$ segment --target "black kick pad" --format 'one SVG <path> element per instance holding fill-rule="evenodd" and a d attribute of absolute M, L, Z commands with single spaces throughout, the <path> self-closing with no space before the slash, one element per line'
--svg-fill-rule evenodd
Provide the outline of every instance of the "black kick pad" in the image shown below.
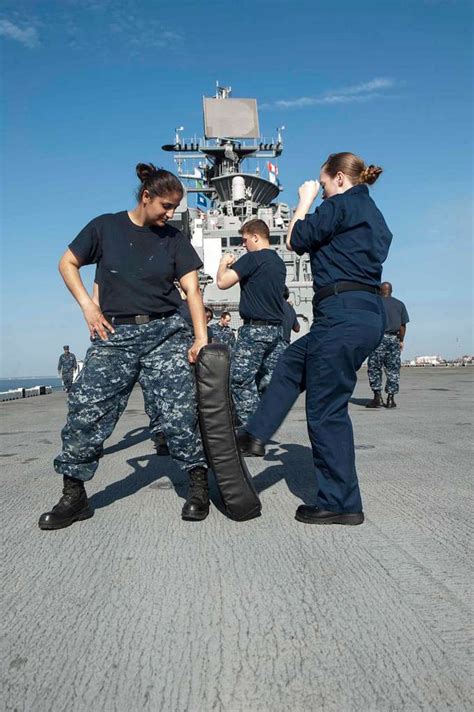
<path fill-rule="evenodd" d="M 220 493 L 229 517 L 239 521 L 259 516 L 261 512 L 261 503 L 255 489 L 243 458 L 237 446 L 232 417 L 232 404 L 230 390 L 230 352 L 226 345 L 213 343 L 201 349 L 196 364 L 196 375 L 198 398 L 199 419 L 204 446 L 209 464 L 215 474 Z"/>

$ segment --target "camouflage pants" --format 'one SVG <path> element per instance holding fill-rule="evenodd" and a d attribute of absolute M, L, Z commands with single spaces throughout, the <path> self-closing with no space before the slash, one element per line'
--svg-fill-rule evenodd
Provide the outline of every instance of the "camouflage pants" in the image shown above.
<path fill-rule="evenodd" d="M 382 391 L 382 369 L 385 369 L 386 379 L 386 383 L 385 390 L 387 394 L 396 394 L 399 390 L 399 383 L 401 360 L 400 343 L 397 335 L 391 334 L 385 334 L 380 344 L 370 355 L 368 359 L 368 375 L 370 387 L 374 391 Z"/>
<path fill-rule="evenodd" d="M 256 326 L 251 324 L 242 326 L 239 330 L 238 337 L 231 358 L 231 390 L 237 414 L 241 424 L 245 425 L 256 410 L 259 404 L 259 387 L 264 391 L 265 383 L 269 384 L 278 360 L 286 347 L 281 326 Z M 262 389 L 262 380 L 264 385 Z"/>
<path fill-rule="evenodd" d="M 144 402 L 144 409 L 146 414 L 149 418 L 149 431 L 152 439 L 158 432 L 162 432 L 163 430 L 161 423 L 162 418 L 160 409 L 152 388 L 152 384 L 149 383 L 149 374 L 141 369 L 137 380 L 142 390 Z M 128 400 L 128 394 L 121 399 L 119 409 L 117 420 L 120 418 L 126 408 Z"/>
<path fill-rule="evenodd" d="M 68 393 L 71 388 L 73 381 L 74 372 L 73 368 L 68 370 L 63 370 L 61 374 L 64 389 L 65 389 Z"/>
<path fill-rule="evenodd" d="M 141 370 L 138 380 L 142 390 L 144 402 L 144 409 L 149 419 L 149 426 L 150 436 L 153 438 L 159 432 L 163 432 L 164 428 L 162 424 L 162 415 L 157 402 L 153 394 L 153 390 L 149 384 L 149 374 Z"/>
<path fill-rule="evenodd" d="M 96 338 L 87 352 L 84 367 L 70 392 L 67 422 L 62 432 L 63 449 L 54 462 L 55 472 L 85 481 L 93 477 L 103 450 L 103 443 L 111 434 L 126 405 L 134 385 L 139 378 L 150 402 L 154 402 L 173 460 L 184 469 L 189 470 L 197 466 L 206 466 L 198 424 L 194 375 L 187 358 L 187 351 L 191 342 L 191 332 L 183 318 L 177 314 L 166 319 L 153 321 L 143 325 L 120 325 L 106 342 Z"/>

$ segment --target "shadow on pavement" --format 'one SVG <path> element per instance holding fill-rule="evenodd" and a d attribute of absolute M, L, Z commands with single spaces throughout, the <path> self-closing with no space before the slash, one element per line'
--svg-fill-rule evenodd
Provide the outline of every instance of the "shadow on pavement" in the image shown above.
<path fill-rule="evenodd" d="M 371 398 L 350 398 L 349 402 L 350 404 L 359 406 L 364 407 L 373 399 Z"/>
<path fill-rule="evenodd" d="M 112 483 L 103 490 L 90 497 L 91 506 L 95 509 L 100 509 L 108 506 L 121 499 L 131 496 L 144 488 L 165 477 L 170 481 L 179 497 L 185 497 L 187 490 L 187 483 L 184 475 L 180 473 L 169 458 L 159 458 L 155 454 L 128 459 L 126 463 L 133 468 L 133 472 L 128 475 L 123 479 Z M 163 485 L 163 489 L 169 488 Z"/>
<path fill-rule="evenodd" d="M 104 455 L 115 453 L 133 446 L 150 438 L 150 433 L 148 427 L 140 427 L 135 429 L 134 429 L 125 434 L 121 441 L 112 446 L 108 447 L 104 449 Z"/>
<path fill-rule="evenodd" d="M 119 500 L 133 495 L 145 487 L 152 485 L 154 490 L 175 488 L 174 489 L 179 498 L 185 499 L 188 491 L 188 480 L 185 473 L 180 472 L 169 457 L 158 457 L 154 454 L 128 459 L 127 464 L 134 470 L 123 479 L 112 483 L 88 499 L 93 509 L 100 509 L 108 506 Z M 219 511 L 225 513 L 214 478 L 210 474 L 209 478 L 210 490 L 210 500 Z"/>
<path fill-rule="evenodd" d="M 288 488 L 293 494 L 307 504 L 313 504 L 316 498 L 316 480 L 314 474 L 314 468 L 311 451 L 309 447 L 293 444 L 280 445 L 280 449 L 278 453 L 273 449 L 269 451 L 265 457 L 265 462 L 276 462 L 280 464 L 268 468 L 254 477 L 253 482 L 259 494 L 275 485 L 281 480 L 285 480 Z"/>
<path fill-rule="evenodd" d="M 99 509 L 106 507 L 121 499 L 134 495 L 142 489 L 151 485 L 157 490 L 174 488 L 179 498 L 186 499 L 188 487 L 187 476 L 177 468 L 169 457 L 158 457 L 154 454 L 131 458 L 125 462 L 134 470 L 124 478 L 108 485 L 101 491 L 89 497 L 92 508 Z M 275 485 L 281 480 L 285 480 L 289 490 L 305 503 L 312 503 L 316 495 L 316 484 L 310 447 L 291 444 L 278 445 L 279 451 L 271 447 L 277 441 L 270 441 L 265 458 L 265 462 L 278 464 L 267 469 L 252 479 L 259 494 Z M 140 427 L 128 432 L 120 442 L 104 450 L 104 455 L 116 453 L 150 438 L 148 427 Z M 215 480 L 210 471 L 209 482 L 211 502 L 222 514 L 226 514 Z M 365 405 L 366 399 L 354 399 Z"/>

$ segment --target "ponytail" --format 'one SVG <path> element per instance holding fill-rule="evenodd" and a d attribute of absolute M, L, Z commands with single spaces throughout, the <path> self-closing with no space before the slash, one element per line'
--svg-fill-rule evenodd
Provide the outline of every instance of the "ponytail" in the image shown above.
<path fill-rule="evenodd" d="M 157 168 L 152 164 L 139 163 L 136 167 L 136 172 L 141 184 L 140 185 L 137 192 L 137 199 L 140 203 L 144 191 L 147 190 L 151 198 L 159 196 L 164 196 L 173 193 L 177 193 L 182 196 L 184 192 L 181 181 L 173 173 L 161 168 Z"/>
<path fill-rule="evenodd" d="M 365 183 L 371 185 L 377 180 L 379 176 L 383 171 L 382 167 L 376 166 L 371 164 L 371 165 L 365 167 L 361 174 L 361 178 L 360 182 Z"/>
<path fill-rule="evenodd" d="M 383 171 L 381 167 L 371 164 L 367 167 L 363 159 L 352 153 L 348 152 L 343 152 L 339 153 L 331 154 L 321 168 L 331 177 L 334 178 L 338 172 L 344 173 L 354 185 L 366 183 L 370 185 L 374 183 Z"/>

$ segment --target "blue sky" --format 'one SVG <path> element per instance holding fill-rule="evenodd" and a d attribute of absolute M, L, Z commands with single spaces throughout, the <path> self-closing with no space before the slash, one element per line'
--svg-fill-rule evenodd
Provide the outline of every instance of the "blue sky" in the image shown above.
<path fill-rule="evenodd" d="M 330 152 L 350 150 L 385 168 L 372 193 L 393 232 L 394 241 L 383 275 L 394 284 L 394 294 L 406 303 L 411 319 L 406 342 L 406 357 L 435 353 L 449 357 L 472 352 L 472 63 L 472 3 L 463 0 L 341 1 L 337 3 L 258 1 L 181 2 L 173 5 L 149 1 L 75 0 L 25 2 L 5 0 L 0 11 L 4 99 L 2 121 L 2 301 L 3 343 L 0 376 L 53 374 L 62 345 L 67 342 L 78 356 L 83 356 L 89 342 L 83 316 L 60 279 L 56 263 L 69 242 L 93 216 L 134 207 L 134 165 L 149 160 L 173 169 L 171 155 L 162 153 L 160 146 L 173 140 L 174 127 L 182 124 L 189 134 L 202 133 L 202 95 L 213 96 L 216 81 L 233 87 L 233 95 L 258 98 L 261 133 L 270 135 L 284 123 L 285 150 L 280 161 L 280 178 L 286 189 L 281 198 L 294 205 L 298 184 L 317 175 L 319 165 Z M 92 270 L 85 269 L 85 282 L 90 285 Z"/>

